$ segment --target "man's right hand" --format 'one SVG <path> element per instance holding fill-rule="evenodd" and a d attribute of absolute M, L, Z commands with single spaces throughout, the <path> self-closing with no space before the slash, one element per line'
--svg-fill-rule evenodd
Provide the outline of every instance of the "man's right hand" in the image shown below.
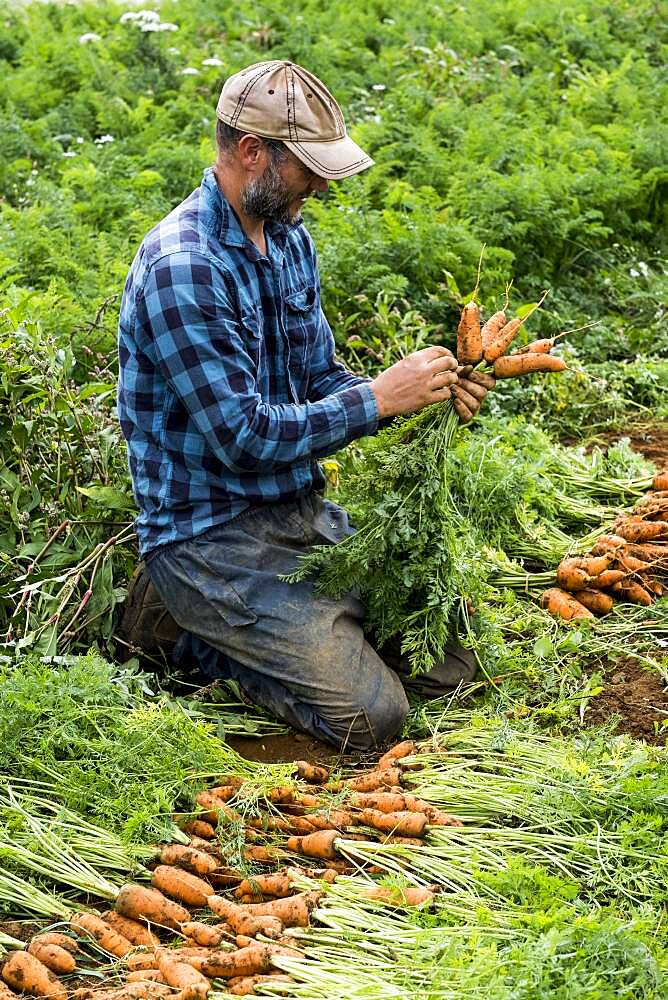
<path fill-rule="evenodd" d="M 457 370 L 459 364 L 450 351 L 440 346 L 432 346 L 413 353 L 402 359 L 376 377 L 371 384 L 376 400 L 380 419 L 415 412 L 431 404 L 449 399 L 451 395 L 450 387 L 458 381 Z"/>

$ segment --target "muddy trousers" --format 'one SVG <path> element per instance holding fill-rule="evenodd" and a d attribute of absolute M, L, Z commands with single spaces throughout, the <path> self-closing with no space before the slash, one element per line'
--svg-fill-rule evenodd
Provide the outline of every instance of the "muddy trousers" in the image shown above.
<path fill-rule="evenodd" d="M 279 577 L 296 569 L 300 558 L 314 545 L 338 542 L 352 532 L 345 510 L 315 494 L 292 502 L 251 508 L 227 524 L 216 526 L 194 538 L 155 550 L 146 560 L 147 571 L 172 617 L 186 632 L 175 654 L 185 670 L 190 659 L 210 681 L 220 677 L 236 680 L 249 699 L 283 721 L 318 738 L 350 750 L 364 750 L 386 742 L 397 733 L 409 711 L 401 673 L 409 684 L 407 665 L 395 656 L 392 670 L 367 641 L 362 628 L 364 607 L 353 594 L 337 600 L 317 593 L 310 579 L 291 585 Z M 433 695 L 472 677 L 476 667 L 469 653 L 456 648 L 425 682 L 434 686 Z"/>

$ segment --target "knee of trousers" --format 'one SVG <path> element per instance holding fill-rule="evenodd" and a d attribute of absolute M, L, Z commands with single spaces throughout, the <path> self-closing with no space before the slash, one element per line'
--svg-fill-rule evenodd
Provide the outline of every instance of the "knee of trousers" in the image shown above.
<path fill-rule="evenodd" d="M 343 749 L 362 751 L 375 749 L 395 737 L 403 725 L 409 710 L 409 704 L 403 687 L 394 673 L 386 669 L 379 686 L 374 700 L 365 704 L 361 699 L 359 704 L 351 707 L 348 720 L 337 720 L 333 727 Z M 328 720 L 331 727 L 333 721 Z"/>

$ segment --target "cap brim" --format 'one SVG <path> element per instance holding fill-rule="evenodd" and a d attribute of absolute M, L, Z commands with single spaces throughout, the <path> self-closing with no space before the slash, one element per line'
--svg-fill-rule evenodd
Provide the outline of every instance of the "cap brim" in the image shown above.
<path fill-rule="evenodd" d="M 375 161 L 364 152 L 348 135 L 333 140 L 307 141 L 284 141 L 286 146 L 311 170 L 319 176 L 329 180 L 338 180 L 352 176 L 374 165 Z"/>

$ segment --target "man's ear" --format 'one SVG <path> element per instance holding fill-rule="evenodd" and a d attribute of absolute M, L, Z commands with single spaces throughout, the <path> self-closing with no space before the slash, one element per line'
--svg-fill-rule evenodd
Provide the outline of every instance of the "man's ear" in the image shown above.
<path fill-rule="evenodd" d="M 241 166 L 246 170 L 250 172 L 263 172 L 266 165 L 267 151 L 264 141 L 259 137 L 250 133 L 243 135 L 238 144 L 238 153 Z"/>

